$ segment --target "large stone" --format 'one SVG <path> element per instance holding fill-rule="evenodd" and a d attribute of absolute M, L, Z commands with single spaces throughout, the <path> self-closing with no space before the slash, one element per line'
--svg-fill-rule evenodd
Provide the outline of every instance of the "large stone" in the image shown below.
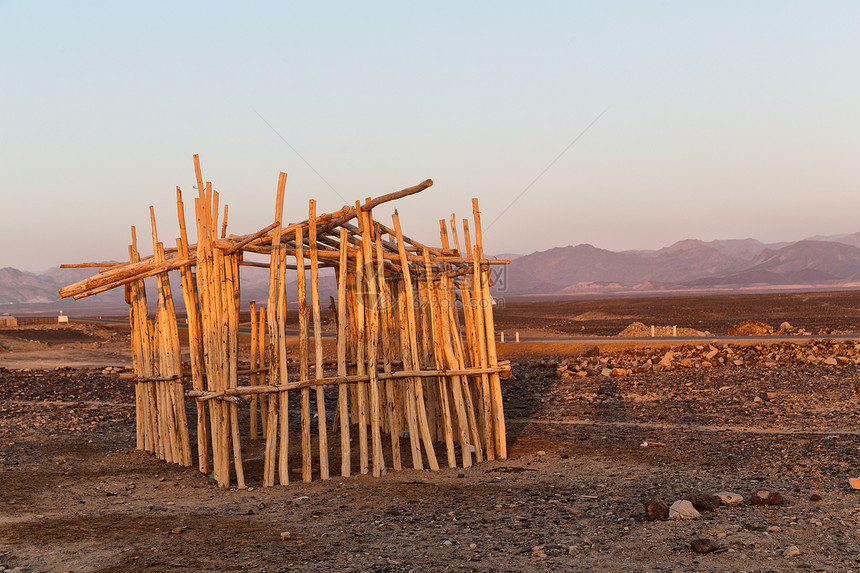
<path fill-rule="evenodd" d="M 752 497 L 752 504 L 757 505 L 779 505 L 784 503 L 784 498 L 778 491 L 767 489 L 760 489 L 755 492 Z"/>
<path fill-rule="evenodd" d="M 659 498 L 654 497 L 644 504 L 647 518 L 651 521 L 654 521 L 662 519 L 668 516 L 669 512 L 669 506 Z"/>
<path fill-rule="evenodd" d="M 669 518 L 676 520 L 686 520 L 699 518 L 701 515 L 695 508 L 691 502 L 687 500 L 677 500 L 669 507 Z"/>
<path fill-rule="evenodd" d="M 690 545 L 691 549 L 696 553 L 705 554 L 710 553 L 720 548 L 720 544 L 713 540 L 708 538 L 700 538 L 692 541 Z"/>
<path fill-rule="evenodd" d="M 710 512 L 715 510 L 722 504 L 719 497 L 702 494 L 698 492 L 693 492 L 686 497 L 685 499 L 691 502 L 696 510 L 700 512 Z"/>
<path fill-rule="evenodd" d="M 721 491 L 714 494 L 714 496 L 720 499 L 722 505 L 729 507 L 734 507 L 738 506 L 742 504 L 744 499 L 743 496 L 737 493 L 725 491 Z"/>

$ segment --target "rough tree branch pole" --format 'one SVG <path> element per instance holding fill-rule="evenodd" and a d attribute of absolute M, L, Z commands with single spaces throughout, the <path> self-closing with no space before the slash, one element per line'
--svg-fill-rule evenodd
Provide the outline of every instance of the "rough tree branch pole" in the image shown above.
<path fill-rule="evenodd" d="M 299 468 L 304 481 L 329 478 L 330 461 L 339 459 L 342 477 L 356 469 L 378 476 L 410 462 L 414 468 L 465 467 L 483 459 L 507 458 L 500 377 L 509 375 L 510 365 L 496 358 L 490 266 L 509 262 L 484 259 L 478 203 L 473 199 L 474 246 L 471 242 L 468 219 L 462 219 L 466 248 L 461 250 L 453 213 L 450 217 L 455 248 L 449 248 L 447 230 L 443 221 L 440 247 L 432 247 L 403 235 L 396 211 L 389 227 L 374 219 L 375 207 L 424 191 L 433 185 L 432 180 L 319 215 L 312 199 L 307 220 L 284 225 L 282 212 L 286 173 L 279 176 L 273 222 L 254 233 L 227 236 L 227 205 L 219 226 L 219 194 L 203 178 L 198 157 L 194 156 L 197 190 L 191 229 L 197 231 L 197 243 L 189 243 L 181 191 L 177 187 L 177 209 L 181 232 L 174 249 L 165 249 L 157 235 L 155 212 L 151 211 L 153 255 L 141 258 L 133 227 L 128 263 L 73 265 L 80 267 L 105 267 L 100 273 L 59 290 L 61 297 L 82 298 L 122 286 L 126 288 L 134 360 L 138 448 L 154 453 L 160 459 L 210 472 L 222 488 L 246 485 L 243 451 L 256 448 L 265 456 L 261 485 L 288 484 L 291 468 Z M 268 299 L 249 303 L 250 323 L 241 322 L 240 269 L 248 266 L 269 267 Z M 182 371 L 179 330 L 169 272 L 179 270 L 181 299 L 187 315 L 189 363 Z M 144 278 L 157 279 L 157 313 L 149 316 Z M 287 335 L 287 301 L 299 311 L 297 340 Z M 336 289 L 321 299 L 325 273 L 334 274 Z M 196 432 L 190 433 L 185 400 L 193 400 Z M 335 346 L 324 344 L 324 322 L 330 323 Z M 331 315 L 324 321 L 321 301 L 330 299 Z M 251 328 L 250 344 L 243 344 L 239 328 Z M 267 258 L 244 262 L 246 252 Z"/>

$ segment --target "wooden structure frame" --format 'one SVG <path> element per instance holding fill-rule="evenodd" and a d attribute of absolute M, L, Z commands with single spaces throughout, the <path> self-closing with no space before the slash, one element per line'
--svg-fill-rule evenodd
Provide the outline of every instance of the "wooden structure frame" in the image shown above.
<path fill-rule="evenodd" d="M 153 256 L 140 256 L 134 226 L 127 264 L 63 266 L 107 266 L 99 274 L 59 290 L 61 297 L 81 298 L 124 285 L 129 305 L 136 392 L 137 446 L 166 461 L 188 466 L 194 464 L 184 399 L 195 400 L 197 466 L 227 488 L 232 477 L 240 488 L 245 487 L 239 408 L 250 408 L 248 440 L 264 439 L 263 485 L 288 484 L 291 428 L 301 443 L 301 478 L 310 482 L 315 458 L 320 479 L 330 478 L 329 458 L 339 453 L 342 477 L 353 473 L 352 434 L 357 436 L 359 472 L 378 476 L 404 465 L 402 449 L 407 449 L 413 469 L 438 469 L 441 457 L 449 467 L 468 467 L 484 459 L 507 458 L 500 376 L 509 372 L 509 364 L 497 361 L 494 333 L 490 265 L 508 262 L 484 259 L 477 199 L 473 199 L 474 245 L 466 218 L 462 221 L 463 245 L 458 236 L 455 215 L 450 215 L 451 236 L 444 219 L 440 221 L 442 247 L 430 247 L 403 235 L 396 210 L 390 228 L 373 218 L 374 207 L 430 188 L 432 180 L 327 214 L 317 214 L 315 200 L 310 200 L 307 220 L 284 226 L 282 216 L 286 173 L 279 174 L 273 223 L 253 234 L 227 237 L 227 205 L 218 234 L 218 195 L 203 179 L 197 155 L 194 160 L 199 196 L 194 199 L 197 244 L 189 244 L 181 190 L 177 186 L 177 211 L 181 233 L 173 250 L 160 243 L 151 207 Z M 244 357 L 239 354 L 239 271 L 244 264 L 269 267 L 269 288 L 265 306 L 250 302 L 251 347 Z M 336 356 L 325 360 L 318 277 L 321 266 L 335 269 L 338 298 L 330 297 L 336 325 Z M 179 271 L 188 327 L 190 371 L 182 368 L 177 318 L 168 274 L 172 270 Z M 288 360 L 286 322 L 288 279 L 295 276 L 295 299 L 299 312 L 298 362 Z M 154 317 L 148 316 L 145 277 L 157 277 L 157 303 Z M 300 420 L 290 428 L 289 399 L 301 400 Z M 243 261 L 246 252 L 268 255 L 269 263 Z M 316 423 L 311 413 L 311 395 L 315 395 Z M 333 413 L 327 412 L 326 396 L 335 405 Z M 329 433 L 340 435 L 331 448 Z"/>

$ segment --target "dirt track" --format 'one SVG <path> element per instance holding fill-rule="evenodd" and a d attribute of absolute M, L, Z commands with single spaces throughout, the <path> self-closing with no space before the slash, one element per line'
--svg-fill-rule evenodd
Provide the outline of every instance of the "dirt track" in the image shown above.
<path fill-rule="evenodd" d="M 197 470 L 168 465 L 134 449 L 132 389 L 116 375 L 94 370 L 0 371 L 0 555 L 0 565 L 44 571 L 524 571 L 719 571 L 860 570 L 860 493 L 848 489 L 847 478 L 860 476 L 857 366 L 736 367 L 637 374 L 620 377 L 558 378 L 551 362 L 514 366 L 515 379 L 503 383 L 511 459 L 484 463 L 474 468 L 391 472 L 379 480 L 364 476 L 260 489 L 259 471 L 248 471 L 250 489 L 222 491 Z M 721 508 L 694 521 L 646 521 L 642 502 L 655 495 L 669 503 L 691 492 L 737 491 L 746 497 L 764 484 L 780 490 L 788 501 L 785 505 Z M 706 556 L 690 552 L 689 542 L 704 535 L 720 542 L 721 550 Z M 247 443 L 244 452 L 249 469 L 262 462 L 260 444 Z M 782 556 L 791 544 L 801 549 L 798 557 Z M 665 447 L 641 447 L 643 440 L 664 443 Z"/>

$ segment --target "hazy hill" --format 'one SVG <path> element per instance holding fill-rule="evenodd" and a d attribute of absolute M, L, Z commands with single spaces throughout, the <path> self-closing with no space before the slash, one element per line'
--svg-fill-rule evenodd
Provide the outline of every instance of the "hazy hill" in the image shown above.
<path fill-rule="evenodd" d="M 794 243 L 765 244 L 753 239 L 712 241 L 684 240 L 657 251 L 634 251 L 614 252 L 587 245 L 569 246 L 530 254 L 512 260 L 503 281 L 498 281 L 495 290 L 497 295 L 604 295 L 656 292 L 666 293 L 691 291 L 765 289 L 769 287 L 826 288 L 847 287 L 860 280 L 860 247 L 851 245 L 852 236 L 860 241 L 860 233 L 842 236 L 840 241 L 805 240 Z"/>
<path fill-rule="evenodd" d="M 0 268 L 0 304 L 21 303 L 39 303 L 50 302 L 58 298 L 54 283 L 50 279 L 31 273 L 21 271 L 10 267 Z"/>
<path fill-rule="evenodd" d="M 494 267 L 497 277 L 494 293 L 498 296 L 605 296 L 620 294 L 761 290 L 771 288 L 849 288 L 860 285 L 860 233 L 802 240 L 794 243 L 766 244 L 754 239 L 704 241 L 693 239 L 683 240 L 659 250 L 614 252 L 587 244 L 554 248 L 525 255 L 505 254 L 498 257 L 512 260 L 508 268 Z M 4 267 L 0 272 L 0 303 L 6 312 L 15 311 L 16 305 L 32 305 L 37 309 L 94 312 L 98 309 L 125 312 L 123 288 L 80 301 L 59 301 L 57 289 L 97 273 L 98 269 L 51 269 L 43 273 L 31 273 Z M 251 300 L 266 301 L 269 271 L 265 268 L 242 266 L 241 271 L 243 309 Z M 337 293 L 332 271 L 322 270 L 320 280 L 321 305 L 328 306 L 328 297 Z M 171 273 L 171 284 L 178 294 L 180 283 L 176 273 Z M 177 307 L 182 311 L 182 296 L 175 296 Z M 288 287 L 289 294 L 295 293 L 295 278 Z M 148 290 L 154 298 L 155 287 L 148 285 Z"/>

